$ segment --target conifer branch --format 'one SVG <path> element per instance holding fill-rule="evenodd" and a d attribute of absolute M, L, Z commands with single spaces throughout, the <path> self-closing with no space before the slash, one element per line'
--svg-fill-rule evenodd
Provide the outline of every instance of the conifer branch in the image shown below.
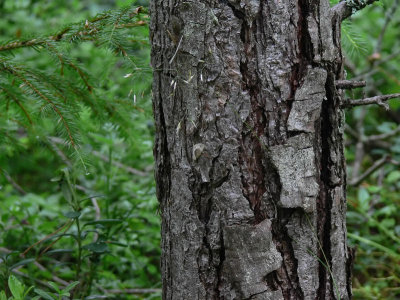
<path fill-rule="evenodd" d="M 74 42 L 84 39 L 95 40 L 101 31 L 108 25 L 107 21 L 115 16 L 115 12 L 109 11 L 110 12 L 103 13 L 89 20 L 82 22 L 69 25 L 57 33 L 47 37 L 30 39 L 19 41 L 13 41 L 0 46 L 0 52 L 14 50 L 19 48 L 28 47 L 48 46 L 48 43 L 65 41 Z M 113 25 L 113 30 L 147 25 L 146 21 L 140 19 L 135 22 L 128 22 L 120 24 L 119 23 L 124 17 L 128 17 L 130 21 L 133 17 L 148 16 L 145 14 L 141 14 L 144 10 L 141 6 L 133 10 L 129 8 L 122 9 L 116 21 Z"/>
<path fill-rule="evenodd" d="M 12 99 L 21 109 L 27 118 L 30 124 L 31 124 L 32 126 L 33 122 L 29 114 L 26 109 L 14 94 L 9 90 L 3 87 L 1 89 L 6 93 L 8 97 Z"/>
<path fill-rule="evenodd" d="M 136 40 L 127 39 L 129 28 L 147 25 L 147 12 L 141 7 L 136 8 L 129 7 L 119 10 L 106 12 L 84 21 L 69 25 L 52 35 L 22 40 L 11 41 L 0 45 L 0 95 L 6 99 L 5 104 L 14 103 L 19 115 L 27 118 L 30 125 L 34 124 L 36 115 L 32 112 L 43 112 L 47 109 L 52 111 L 59 127 L 70 145 L 76 150 L 80 160 L 82 160 L 78 149 L 78 137 L 74 136 L 80 131 L 73 127 L 77 124 L 74 112 L 79 102 L 70 100 L 78 100 L 89 106 L 96 115 L 102 112 L 112 113 L 113 106 L 108 103 L 100 103 L 101 97 L 94 101 L 92 95 L 94 86 L 89 75 L 76 61 L 71 59 L 63 48 L 66 43 L 76 43 L 84 41 L 93 41 L 97 45 L 109 47 L 114 53 L 120 53 L 134 64 L 129 52 L 133 49 L 129 45 Z M 51 74 L 33 69 L 29 69 L 22 65 L 16 64 L 5 55 L 7 51 L 11 52 L 17 49 L 29 47 L 40 51 L 45 50 L 60 66 L 60 73 Z M 67 68 L 78 75 L 73 78 L 68 76 L 64 77 L 64 73 Z M 31 101 L 25 103 L 24 100 Z"/>
<path fill-rule="evenodd" d="M 76 144 L 69 126 L 60 110 L 56 104 L 50 99 L 43 94 L 34 84 L 25 77 L 20 74 L 20 73 L 10 69 L 9 71 L 10 71 L 23 82 L 38 96 L 46 102 L 50 104 L 53 109 L 59 117 L 63 124 L 65 129 L 66 129 L 68 136 L 72 146 L 75 148 Z"/>

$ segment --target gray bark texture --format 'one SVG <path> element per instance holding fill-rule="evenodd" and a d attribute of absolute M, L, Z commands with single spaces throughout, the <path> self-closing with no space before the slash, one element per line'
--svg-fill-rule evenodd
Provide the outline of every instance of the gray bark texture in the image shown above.
<path fill-rule="evenodd" d="M 345 166 L 343 150 L 343 130 L 344 114 L 341 108 L 342 92 L 335 87 L 335 81 L 344 79 L 340 43 L 340 18 L 329 6 L 329 0 L 152 0 L 151 8 L 152 65 L 154 69 L 153 101 L 156 130 L 155 148 L 157 192 L 162 216 L 162 271 L 163 299 L 351 299 L 351 253 L 346 246 L 346 223 Z"/>

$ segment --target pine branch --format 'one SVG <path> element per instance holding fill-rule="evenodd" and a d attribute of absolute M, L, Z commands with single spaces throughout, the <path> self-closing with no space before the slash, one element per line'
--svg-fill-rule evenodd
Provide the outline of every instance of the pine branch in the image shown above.
<path fill-rule="evenodd" d="M 64 127 L 67 132 L 69 141 L 74 148 L 77 146 L 75 140 L 72 135 L 72 132 L 69 125 L 59 107 L 49 98 L 31 81 L 25 76 L 16 68 L 9 65 L 6 65 L 3 61 L 3 64 L 2 69 L 9 72 L 9 73 L 22 81 L 26 86 L 30 88 L 30 90 L 34 92 L 34 94 L 49 104 L 56 113 L 60 119 Z"/>
<path fill-rule="evenodd" d="M 108 20 L 115 18 L 115 11 L 110 11 L 108 12 L 102 13 L 91 19 L 82 22 L 71 24 L 55 34 L 46 37 L 17 41 L 13 41 L 0 46 L 0 52 L 14 50 L 19 48 L 32 47 L 47 46 L 52 42 L 59 42 L 63 41 L 74 42 L 82 40 L 94 40 L 106 26 L 104 25 L 110 25 Z M 131 19 L 135 17 L 148 16 L 145 14 L 140 14 L 145 10 L 141 7 L 134 9 L 128 7 L 120 11 L 119 16 L 113 26 L 113 30 L 147 25 L 146 21 L 140 19 L 135 22 L 131 22 Z M 121 24 L 119 24 L 120 20 L 125 21 Z M 128 20 L 123 18 L 128 16 Z"/>
<path fill-rule="evenodd" d="M 19 100 L 12 92 L 11 90 L 7 89 L 4 86 L 0 88 L 2 89 L 0 90 L 4 91 L 4 92 L 8 98 L 12 99 L 21 109 L 25 115 L 31 125 L 33 124 L 32 118 L 31 117 L 27 110 L 24 106 Z"/>

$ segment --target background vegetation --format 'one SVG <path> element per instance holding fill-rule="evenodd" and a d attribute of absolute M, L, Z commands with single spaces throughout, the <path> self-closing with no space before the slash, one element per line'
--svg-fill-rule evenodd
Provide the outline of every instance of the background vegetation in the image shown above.
<path fill-rule="evenodd" d="M 154 126 L 151 112 L 149 50 L 146 10 L 148 0 L 107 0 L 0 0 L 0 289 L 9 294 L 23 288 L 17 282 L 34 287 L 26 297 L 40 296 L 44 299 L 61 299 L 70 292 L 75 298 L 98 299 L 160 299 L 159 242 L 159 220 L 153 175 L 153 160 L 152 153 Z M 390 100 L 390 111 L 380 106 L 358 107 L 347 112 L 346 153 L 348 164 L 348 226 L 350 243 L 357 248 L 353 282 L 355 299 L 398 299 L 400 295 L 400 213 L 399 206 L 400 170 L 400 104 L 398 100 Z M 382 5 L 374 5 L 356 14 L 343 28 L 343 40 L 348 78 L 367 79 L 367 88 L 350 91 L 347 96 L 353 99 L 376 95 L 400 92 L 400 12 L 398 0 L 385 0 Z M 1 48 L 16 40 L 29 40 L 42 36 L 44 42 L 7 51 Z M 115 10 L 98 26 L 93 18 L 96 14 L 109 9 L 120 9 L 133 3 L 133 8 L 128 11 Z M 63 28 L 70 28 L 60 41 L 49 38 Z M 51 96 L 60 108 L 60 114 L 44 99 Z M 143 6 L 144 10 L 133 16 L 136 6 Z M 37 86 L 44 98 L 34 91 Z M 63 122 L 63 118 L 68 121 L 68 129 Z"/>
<path fill-rule="evenodd" d="M 353 289 L 354 299 L 400 299 L 400 293 L 400 174 L 400 102 L 398 98 L 388 101 L 389 107 L 375 105 L 358 107 L 346 112 L 346 153 L 348 172 L 348 235 L 350 242 L 356 249 L 356 258 L 354 268 Z M 362 89 L 353 90 L 347 96 L 353 99 L 400 92 L 400 33 L 399 29 L 400 19 L 399 0 L 392 0 L 379 3 L 357 13 L 345 25 L 342 31 L 348 77 L 357 80 L 366 80 L 367 86 Z"/>

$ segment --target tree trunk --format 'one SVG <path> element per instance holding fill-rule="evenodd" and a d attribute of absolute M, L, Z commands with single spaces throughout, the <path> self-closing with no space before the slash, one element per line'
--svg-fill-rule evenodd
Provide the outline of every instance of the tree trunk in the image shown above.
<path fill-rule="evenodd" d="M 352 256 L 346 245 L 346 229 L 345 166 L 343 150 L 344 113 L 340 107 L 342 94 L 335 86 L 335 81 L 343 78 L 342 58 L 340 44 L 340 20 L 329 7 L 329 0 L 210 0 L 206 1 L 154 0 L 151 5 L 152 64 L 154 69 L 153 100 L 156 129 L 155 149 L 157 192 L 162 214 L 162 269 L 163 299 L 349 299 L 351 295 L 350 270 Z"/>

